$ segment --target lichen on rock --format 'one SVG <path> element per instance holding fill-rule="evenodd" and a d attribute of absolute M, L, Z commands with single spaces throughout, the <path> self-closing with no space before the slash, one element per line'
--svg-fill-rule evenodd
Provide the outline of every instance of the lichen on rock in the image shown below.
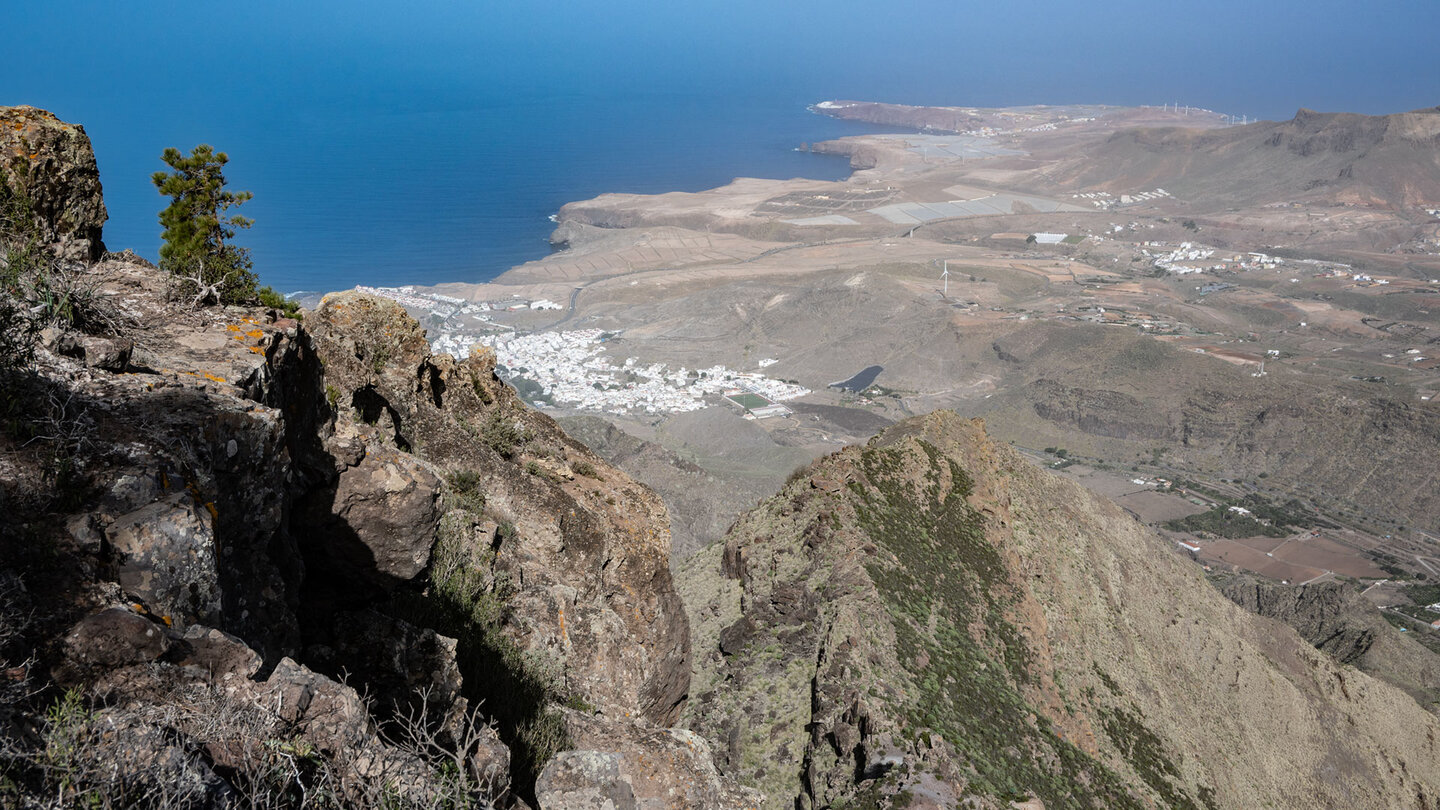
<path fill-rule="evenodd" d="M 108 216 L 103 200 L 98 168 L 90 140 L 81 126 L 61 121 L 49 112 L 28 106 L 0 107 L 0 200 L 9 193 L 21 196 L 29 209 L 35 234 L 42 244 L 54 245 L 59 254 L 67 258 L 95 261 L 103 254 L 102 227 Z"/>

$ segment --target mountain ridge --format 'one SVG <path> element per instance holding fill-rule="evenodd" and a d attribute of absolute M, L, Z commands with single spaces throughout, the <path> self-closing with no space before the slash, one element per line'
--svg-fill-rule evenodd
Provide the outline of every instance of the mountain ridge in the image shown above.
<path fill-rule="evenodd" d="M 774 806 L 829 806 L 870 794 L 900 806 L 902 794 L 932 796 L 916 806 L 948 806 L 946 796 L 978 794 L 1000 802 L 1037 796 L 1047 807 L 1160 803 L 1188 807 L 1251 807 L 1256 791 L 1280 806 L 1430 806 L 1440 774 L 1419 753 L 1433 748 L 1437 722 L 1407 695 L 1330 660 L 1280 624 L 1249 615 L 1220 596 L 1195 569 L 1112 504 L 1037 469 L 1014 452 L 985 438 L 980 424 L 939 412 L 905 421 L 868 442 L 820 460 L 735 526 L 723 547 L 703 551 L 682 570 L 681 587 L 692 616 L 697 652 L 696 696 L 686 709 L 692 723 L 723 744 L 716 752 L 721 769 L 764 788 Z M 931 745 L 926 728 L 940 731 L 946 745 Z M 1334 722 L 1349 728 L 1347 738 L 1331 739 Z M 995 753 L 1007 745 L 1020 746 L 1013 759 Z M 970 726 L 969 710 L 989 718 Z"/>

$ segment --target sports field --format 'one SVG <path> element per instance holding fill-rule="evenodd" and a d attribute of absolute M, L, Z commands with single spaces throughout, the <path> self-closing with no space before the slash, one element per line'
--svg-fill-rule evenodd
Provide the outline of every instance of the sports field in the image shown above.
<path fill-rule="evenodd" d="M 747 410 L 763 407 L 770 404 L 770 401 L 761 396 L 751 393 L 742 393 L 738 394 L 730 395 L 726 397 L 738 405 Z"/>

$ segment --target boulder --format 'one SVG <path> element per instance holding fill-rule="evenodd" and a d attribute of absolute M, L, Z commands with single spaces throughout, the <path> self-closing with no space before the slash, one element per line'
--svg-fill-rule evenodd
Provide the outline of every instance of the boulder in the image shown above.
<path fill-rule="evenodd" d="M 366 455 L 356 466 L 347 469 L 339 476 L 331 512 L 358 543 L 340 544 L 339 550 L 349 564 L 371 574 L 378 582 L 410 581 L 423 572 L 428 564 L 435 531 L 441 514 L 438 502 L 442 482 L 424 463 L 407 454 L 383 451 Z"/>
<path fill-rule="evenodd" d="M 162 627 L 156 625 L 153 621 L 125 608 L 112 607 L 83 618 L 64 636 L 63 645 L 67 663 L 80 669 L 109 669 L 158 660 L 169 651 L 171 644 Z"/>
<path fill-rule="evenodd" d="M 637 810 L 742 810 L 761 807 L 764 797 L 758 791 L 744 787 L 717 772 L 708 742 L 689 730 L 677 728 L 660 729 L 566 709 L 565 718 L 567 736 L 577 749 L 559 754 L 547 765 L 537 782 L 536 794 L 542 808 L 605 807 L 604 801 L 611 801 L 616 808 L 633 807 Z"/>
<path fill-rule="evenodd" d="M 49 112 L 28 106 L 0 107 L 0 182 L 13 193 L 23 194 L 28 200 L 36 233 L 42 242 L 54 245 L 61 257 L 86 261 L 97 261 L 104 252 L 102 229 L 108 215 L 103 200 L 98 169 L 90 140 L 82 127 L 61 121 Z"/>
<path fill-rule="evenodd" d="M 589 750 L 563 751 L 551 759 L 537 780 L 536 796 L 541 810 L 638 810 L 639 806 L 628 778 L 622 772 L 622 754 Z"/>
<path fill-rule="evenodd" d="M 188 651 L 178 663 L 201 668 L 216 680 L 237 677 L 248 679 L 254 677 L 259 671 L 263 663 L 259 655 L 240 639 L 217 629 L 192 624 L 183 635 L 183 640 L 188 646 Z"/>
<path fill-rule="evenodd" d="M 364 702 L 354 689 L 336 682 L 288 658 L 283 658 L 263 684 L 267 704 L 285 722 L 295 724 L 316 744 L 327 751 L 341 750 L 367 739 L 369 717 Z"/>
<path fill-rule="evenodd" d="M 157 613 L 187 623 L 214 623 L 220 616 L 221 595 L 215 557 L 216 547 L 211 514 L 187 492 L 182 491 L 119 517 L 106 531 L 119 584 Z"/>

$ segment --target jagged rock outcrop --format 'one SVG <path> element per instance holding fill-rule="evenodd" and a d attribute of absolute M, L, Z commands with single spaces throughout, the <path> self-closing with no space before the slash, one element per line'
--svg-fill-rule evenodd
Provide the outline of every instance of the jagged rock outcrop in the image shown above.
<path fill-rule="evenodd" d="M 471 738 L 470 773 L 485 783 L 476 791 L 456 792 L 457 784 L 437 775 L 426 761 L 424 747 L 393 743 L 423 729 L 404 725 L 400 733 L 384 736 L 373 722 L 367 702 L 354 690 L 285 657 L 263 679 L 256 679 L 260 660 L 237 638 L 194 624 L 183 635 L 153 617 L 115 606 L 82 619 L 65 638 L 65 657 L 57 671 L 62 684 L 82 688 L 104 699 L 104 709 L 89 713 L 73 702 L 65 722 L 71 783 L 65 791 L 85 791 L 98 800 L 125 806 L 235 806 L 257 801 L 287 805 L 287 793 L 307 790 L 349 806 L 434 806 L 461 799 L 487 801 L 504 798 L 508 783 L 508 753 L 491 728 L 482 724 L 465 727 Z M 301 779 L 301 764 L 311 774 Z"/>
<path fill-rule="evenodd" d="M 451 788 L 503 803 L 533 796 L 534 779 L 549 758 L 571 744 L 560 708 L 572 704 L 637 747 L 612 749 L 638 763 L 661 751 L 638 731 L 672 724 L 689 690 L 688 625 L 670 576 L 665 509 L 656 496 L 563 434 L 551 420 L 530 410 L 494 375 L 494 356 L 479 352 L 463 363 L 431 354 L 417 323 L 392 302 L 350 294 L 335 296 L 302 324 L 267 311 L 241 308 L 185 309 L 168 303 L 153 270 L 120 257 L 88 271 L 133 330 L 134 354 L 124 366 L 106 366 L 54 350 L 89 336 L 57 334 L 13 396 L 45 430 L 40 441 L 7 431 L 0 435 L 0 560 L 38 599 L 25 644 L 0 651 L 8 661 L 37 657 L 17 678 L 51 678 L 89 700 L 107 700 L 107 724 L 132 728 L 136 745 L 165 730 L 150 720 L 187 712 L 196 694 L 212 694 L 222 715 L 257 700 L 267 711 L 238 755 L 213 726 L 187 726 L 165 745 L 159 772 L 223 797 L 262 744 L 313 746 L 355 796 L 386 786 L 419 805 L 440 802 Z M 713 790 L 665 806 L 702 807 L 736 787 L 710 770 Z M 442 770 L 434 757 L 459 741 L 470 750 Z M 419 721 L 435 745 L 392 736 Z M 433 782 L 438 773 L 463 774 L 467 782 Z M 667 778 L 636 770 L 638 783 Z M 495 731 L 474 732 L 490 718 Z"/>
<path fill-rule="evenodd" d="M 1411 638 L 1397 633 L 1376 608 L 1347 583 L 1328 581 L 1303 585 L 1284 585 L 1238 574 L 1218 584 L 1222 593 L 1243 608 L 1259 615 L 1279 620 L 1293 627 L 1305 640 L 1343 664 L 1349 664 L 1409 693 L 1422 705 L 1434 711 L 1440 706 L 1440 657 Z"/>
<path fill-rule="evenodd" d="M 1259 800 L 1275 806 L 1432 807 L 1440 787 L 1433 753 L 1437 722 L 1408 696 L 1322 654 L 1280 624 L 1250 615 L 1217 594 L 1191 563 L 1166 552 L 1154 536 L 1111 503 L 1028 464 L 1018 453 L 990 442 L 978 424 L 941 411 L 890 428 L 868 443 L 822 459 L 736 525 L 724 544 L 698 554 L 679 575 L 694 623 L 697 671 L 686 719 L 714 744 L 719 771 L 765 790 L 770 808 L 837 806 L 847 802 L 889 806 L 1002 806 L 1030 797 L 1049 807 L 1253 807 Z"/>
<path fill-rule="evenodd" d="M 343 425 L 348 420 L 370 435 L 364 457 L 410 450 L 448 473 L 474 477 L 470 486 L 484 497 L 484 512 L 514 529 L 490 536 L 490 578 L 506 581 L 501 631 L 531 657 L 553 661 L 565 691 L 613 716 L 638 716 L 663 726 L 673 722 L 688 689 L 688 627 L 668 569 L 668 521 L 660 499 L 565 435 L 551 419 L 526 407 L 494 374 L 494 354 L 479 350 L 460 363 L 447 355 L 433 356 L 418 324 L 393 301 L 352 293 L 328 296 L 308 323 Z"/>
<path fill-rule="evenodd" d="M 1369 605 L 1356 598 L 1344 583 L 1330 581 L 1300 586 L 1279 585 L 1247 576 L 1237 576 L 1220 586 L 1220 591 L 1237 604 L 1253 613 L 1282 621 L 1293 627 L 1309 642 L 1342 663 L 1355 664 L 1368 653 L 1388 626 L 1378 615 L 1374 616 L 1376 622 L 1365 621 L 1365 612 L 1360 609 Z"/>
<path fill-rule="evenodd" d="M 108 215 L 103 200 L 98 169 L 90 140 L 81 126 L 63 122 L 47 111 L 28 106 L 0 107 L 0 200 L 6 196 L 6 189 L 22 196 L 27 202 L 36 235 L 44 244 L 53 244 L 63 257 L 94 261 L 103 254 L 102 227 Z"/>

